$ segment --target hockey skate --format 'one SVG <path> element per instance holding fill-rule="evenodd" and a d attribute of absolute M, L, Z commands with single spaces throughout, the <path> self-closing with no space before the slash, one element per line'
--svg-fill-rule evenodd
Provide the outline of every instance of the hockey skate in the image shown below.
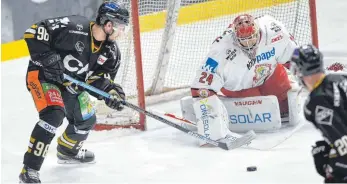
<path fill-rule="evenodd" d="M 26 166 L 24 166 L 19 176 L 19 181 L 20 179 L 19 183 L 41 183 L 40 179 L 39 178 L 39 172 L 36 170 L 30 168 Z"/>
<path fill-rule="evenodd" d="M 78 153 L 76 155 L 72 155 L 63 151 L 64 150 L 58 148 L 57 156 L 58 158 L 58 163 L 61 164 L 81 164 L 81 163 L 85 164 L 90 164 L 95 163 L 95 157 L 93 152 L 89 151 L 86 149 L 80 149 Z"/>

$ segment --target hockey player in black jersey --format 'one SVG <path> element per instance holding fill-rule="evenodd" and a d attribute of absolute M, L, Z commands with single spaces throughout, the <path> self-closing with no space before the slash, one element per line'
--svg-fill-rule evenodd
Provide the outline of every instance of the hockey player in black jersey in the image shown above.
<path fill-rule="evenodd" d="M 304 108 L 304 113 L 307 120 L 313 123 L 316 128 L 320 130 L 325 140 L 317 141 L 315 146 L 313 146 L 312 152 L 316 169 L 319 174 L 324 177 L 326 183 L 347 183 L 347 75 L 337 74 L 325 74 L 323 66 L 323 58 L 322 54 L 318 49 L 311 45 L 304 45 L 294 51 L 291 66 L 292 72 L 298 77 L 301 82 L 310 92 Z"/>
<path fill-rule="evenodd" d="M 120 51 L 115 41 L 124 31 L 129 21 L 129 12 L 124 6 L 113 1 L 106 1 L 99 6 L 96 21 L 91 21 L 82 16 L 71 16 L 52 18 L 47 19 L 34 24 L 25 32 L 24 37 L 31 57 L 29 63 L 26 80 L 28 89 L 31 93 L 39 116 L 39 120 L 32 131 L 28 148 L 24 156 L 24 166 L 19 176 L 20 181 L 24 183 L 40 183 L 39 172 L 57 128 L 62 124 L 64 118 L 66 117 L 69 123 L 66 129 L 58 139 L 57 153 L 58 163 L 94 163 L 94 152 L 81 148 L 89 133 L 96 123 L 95 112 L 89 98 L 89 93 L 100 100 L 104 100 L 109 107 L 119 111 L 124 108 L 120 101 L 126 97 L 121 86 L 113 82 L 119 67 L 121 58 Z M 77 79 L 85 81 L 95 87 L 110 93 L 113 98 L 107 99 L 73 85 L 62 78 L 65 73 Z"/>

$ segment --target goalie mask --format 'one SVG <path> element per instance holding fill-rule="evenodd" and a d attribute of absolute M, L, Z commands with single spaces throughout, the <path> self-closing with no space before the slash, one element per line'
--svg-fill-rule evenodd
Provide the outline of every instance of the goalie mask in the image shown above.
<path fill-rule="evenodd" d="M 255 22 L 253 16 L 246 14 L 239 16 L 235 18 L 232 25 L 233 33 L 233 37 L 236 44 L 240 47 L 243 52 L 251 58 L 251 59 L 255 57 L 256 53 L 256 50 L 258 46 L 259 40 L 259 28 L 257 24 Z"/>
<path fill-rule="evenodd" d="M 311 45 L 304 45 L 294 50 L 291 60 L 291 64 L 290 69 L 293 75 L 300 81 L 301 85 L 302 85 L 306 87 L 306 85 L 303 80 L 303 77 L 312 75 L 318 73 L 323 72 L 324 74 L 323 60 L 323 56 L 322 54 L 315 46 Z"/>

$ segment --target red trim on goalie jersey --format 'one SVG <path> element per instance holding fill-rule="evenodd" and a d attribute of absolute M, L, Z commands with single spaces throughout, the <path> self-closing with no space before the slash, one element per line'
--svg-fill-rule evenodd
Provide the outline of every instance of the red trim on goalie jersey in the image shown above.
<path fill-rule="evenodd" d="M 226 89 L 223 87 L 221 90 L 221 91 L 225 96 L 233 98 L 243 98 L 247 97 L 262 96 L 261 91 L 260 93 L 259 87 L 249 88 L 250 89 L 245 89 L 238 91 L 233 91 Z"/>

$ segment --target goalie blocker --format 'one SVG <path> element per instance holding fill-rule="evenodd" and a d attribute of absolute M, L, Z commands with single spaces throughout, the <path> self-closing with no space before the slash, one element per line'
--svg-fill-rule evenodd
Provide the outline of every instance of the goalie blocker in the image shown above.
<path fill-rule="evenodd" d="M 241 98 L 228 98 L 226 97 L 213 95 L 207 98 L 201 99 L 195 99 L 189 96 L 182 98 L 180 102 L 182 114 L 184 118 L 193 122 L 197 122 L 198 132 L 202 134 L 210 134 L 211 138 L 214 139 L 222 138 L 228 133 L 221 128 L 225 125 L 230 131 L 242 133 L 252 130 L 256 132 L 276 131 L 282 127 L 282 120 L 280 114 L 280 110 L 277 98 L 273 95 Z M 290 126 L 294 126 L 298 124 L 300 120 L 299 114 L 302 109 L 300 105 L 301 97 L 298 90 L 290 90 L 288 93 L 289 116 L 286 121 Z"/>

